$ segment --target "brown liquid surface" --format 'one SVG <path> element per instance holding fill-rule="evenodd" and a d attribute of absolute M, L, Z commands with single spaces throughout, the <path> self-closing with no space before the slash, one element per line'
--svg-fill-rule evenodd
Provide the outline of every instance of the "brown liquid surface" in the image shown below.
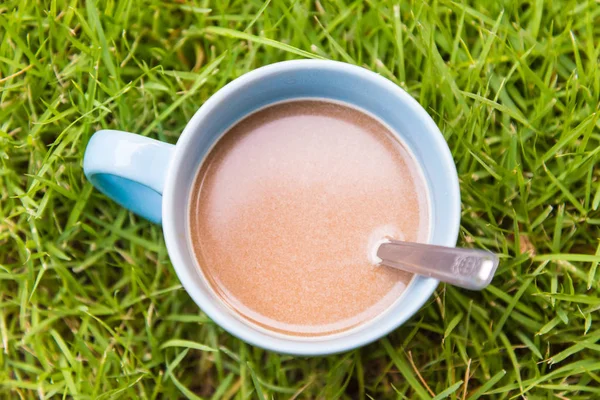
<path fill-rule="evenodd" d="M 391 305 L 403 292 L 413 275 L 396 270 L 373 265 L 369 258 L 370 246 L 385 236 L 410 241 L 426 241 L 428 234 L 428 202 L 424 183 L 412 157 L 388 129 L 370 116 L 347 106 L 316 100 L 303 100 L 272 105 L 249 116 L 235 125 L 219 140 L 202 165 L 192 191 L 190 213 L 190 226 L 193 249 L 204 276 L 221 299 L 244 318 L 272 331 L 301 336 L 318 336 L 346 330 L 374 318 Z"/>

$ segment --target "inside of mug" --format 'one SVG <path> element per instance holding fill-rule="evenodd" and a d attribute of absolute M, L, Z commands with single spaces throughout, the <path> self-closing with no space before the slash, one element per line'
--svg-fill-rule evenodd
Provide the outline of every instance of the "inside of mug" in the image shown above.
<path fill-rule="evenodd" d="M 374 115 L 387 124 L 410 150 L 420 165 L 429 189 L 430 211 L 430 243 L 439 245 L 454 246 L 457 238 L 460 212 L 460 202 L 455 168 L 446 144 L 436 125 L 416 101 L 389 81 L 369 71 L 343 63 L 311 61 L 306 60 L 276 64 L 251 72 L 228 85 L 206 102 L 187 126 L 177 150 L 178 156 L 170 176 L 177 181 L 173 185 L 177 190 L 170 203 L 172 223 L 181 238 L 189 237 L 188 217 L 190 190 L 197 172 L 205 156 L 217 140 L 237 121 L 249 114 L 270 104 L 300 98 L 330 99 L 351 104 Z M 370 322 L 340 334 L 349 340 L 368 342 L 374 340 L 398 326 L 418 310 L 431 294 L 437 285 L 437 280 L 421 277 L 412 280 L 399 301 L 377 318 L 376 330 Z M 203 309 L 202 301 L 214 296 L 199 273 L 190 273 L 189 277 L 201 292 L 197 297 L 192 295 Z M 179 240 L 181 261 L 188 265 L 196 265 L 189 241 Z M 254 327 L 258 331 L 247 333 L 244 340 L 264 346 L 264 338 L 270 333 Z M 230 331 L 238 329 L 248 332 L 248 326 L 243 327 L 232 320 L 216 321 Z M 208 307 L 223 308 L 214 312 L 229 314 L 233 312 L 220 302 L 213 301 Z M 300 337 L 276 338 L 272 334 L 269 340 L 300 341 L 307 339 Z M 326 343 L 331 339 L 327 337 L 309 339 Z M 306 352 L 290 351 L 276 347 L 280 351 L 306 354 Z M 240 336 L 239 332 L 231 332 Z"/>

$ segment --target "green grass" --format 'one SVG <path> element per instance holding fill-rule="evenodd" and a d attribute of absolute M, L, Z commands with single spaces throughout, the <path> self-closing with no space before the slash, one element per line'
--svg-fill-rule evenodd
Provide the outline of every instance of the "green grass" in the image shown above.
<path fill-rule="evenodd" d="M 600 70 L 600 4 L 596 1 L 453 1 L 403 2 L 398 9 L 394 1 L 274 0 L 266 5 L 257 0 L 163 1 L 4 0 L 0 6 L 0 394 L 7 398 L 258 398 L 411 398 L 587 399 L 600 397 L 600 240 Z M 101 127 L 136 132 L 173 143 L 197 108 L 224 84 L 250 70 L 269 63 L 303 57 L 320 57 L 358 64 L 384 75 L 408 91 L 433 116 L 453 151 L 461 182 L 463 214 L 459 245 L 489 248 L 502 254 L 502 262 L 491 287 L 479 294 L 441 285 L 426 306 L 406 324 L 378 342 L 358 350 L 330 357 L 300 358 L 275 354 L 251 347 L 225 333 L 202 314 L 182 288 L 170 264 L 160 228 L 130 214 L 91 188 L 82 171 L 82 156 L 90 135 Z M 214 72 L 206 74 L 208 66 L 227 51 Z"/>

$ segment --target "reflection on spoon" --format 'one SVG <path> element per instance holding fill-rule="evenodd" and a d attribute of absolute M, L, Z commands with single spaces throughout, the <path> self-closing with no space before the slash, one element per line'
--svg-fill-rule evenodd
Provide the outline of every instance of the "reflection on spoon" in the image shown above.
<path fill-rule="evenodd" d="M 482 290 L 491 282 L 499 262 L 498 255 L 484 250 L 448 247 L 426 244 L 414 243 L 391 240 L 385 240 L 380 243 L 376 253 L 378 259 L 376 261 L 381 265 L 398 269 L 424 276 L 434 278 L 440 281 L 471 290 Z"/>

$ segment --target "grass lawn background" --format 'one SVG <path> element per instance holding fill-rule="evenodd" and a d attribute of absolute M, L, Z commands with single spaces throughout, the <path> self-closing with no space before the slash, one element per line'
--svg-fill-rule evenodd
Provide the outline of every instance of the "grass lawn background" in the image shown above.
<path fill-rule="evenodd" d="M 146 1 L 10 0 L 0 3 L 0 392 L 2 398 L 260 398 L 493 398 L 600 398 L 600 284 L 598 277 L 600 218 L 600 117 L 600 4 L 596 1 L 436 1 L 420 2 L 313 0 Z M 205 317 L 182 288 L 170 264 L 160 228 L 129 213 L 99 193 L 85 180 L 81 166 L 85 145 L 94 131 L 103 128 L 121 129 L 175 143 L 187 120 L 210 95 L 237 76 L 268 63 L 306 57 L 321 57 L 362 65 L 387 77 L 408 91 L 432 116 L 450 144 L 460 175 L 463 212 L 459 245 L 487 248 L 503 254 L 498 273 L 489 289 L 475 293 L 441 285 L 426 306 L 406 324 L 378 342 L 358 350 L 333 356 L 307 359 L 275 354 L 254 348 L 230 336 Z"/>

